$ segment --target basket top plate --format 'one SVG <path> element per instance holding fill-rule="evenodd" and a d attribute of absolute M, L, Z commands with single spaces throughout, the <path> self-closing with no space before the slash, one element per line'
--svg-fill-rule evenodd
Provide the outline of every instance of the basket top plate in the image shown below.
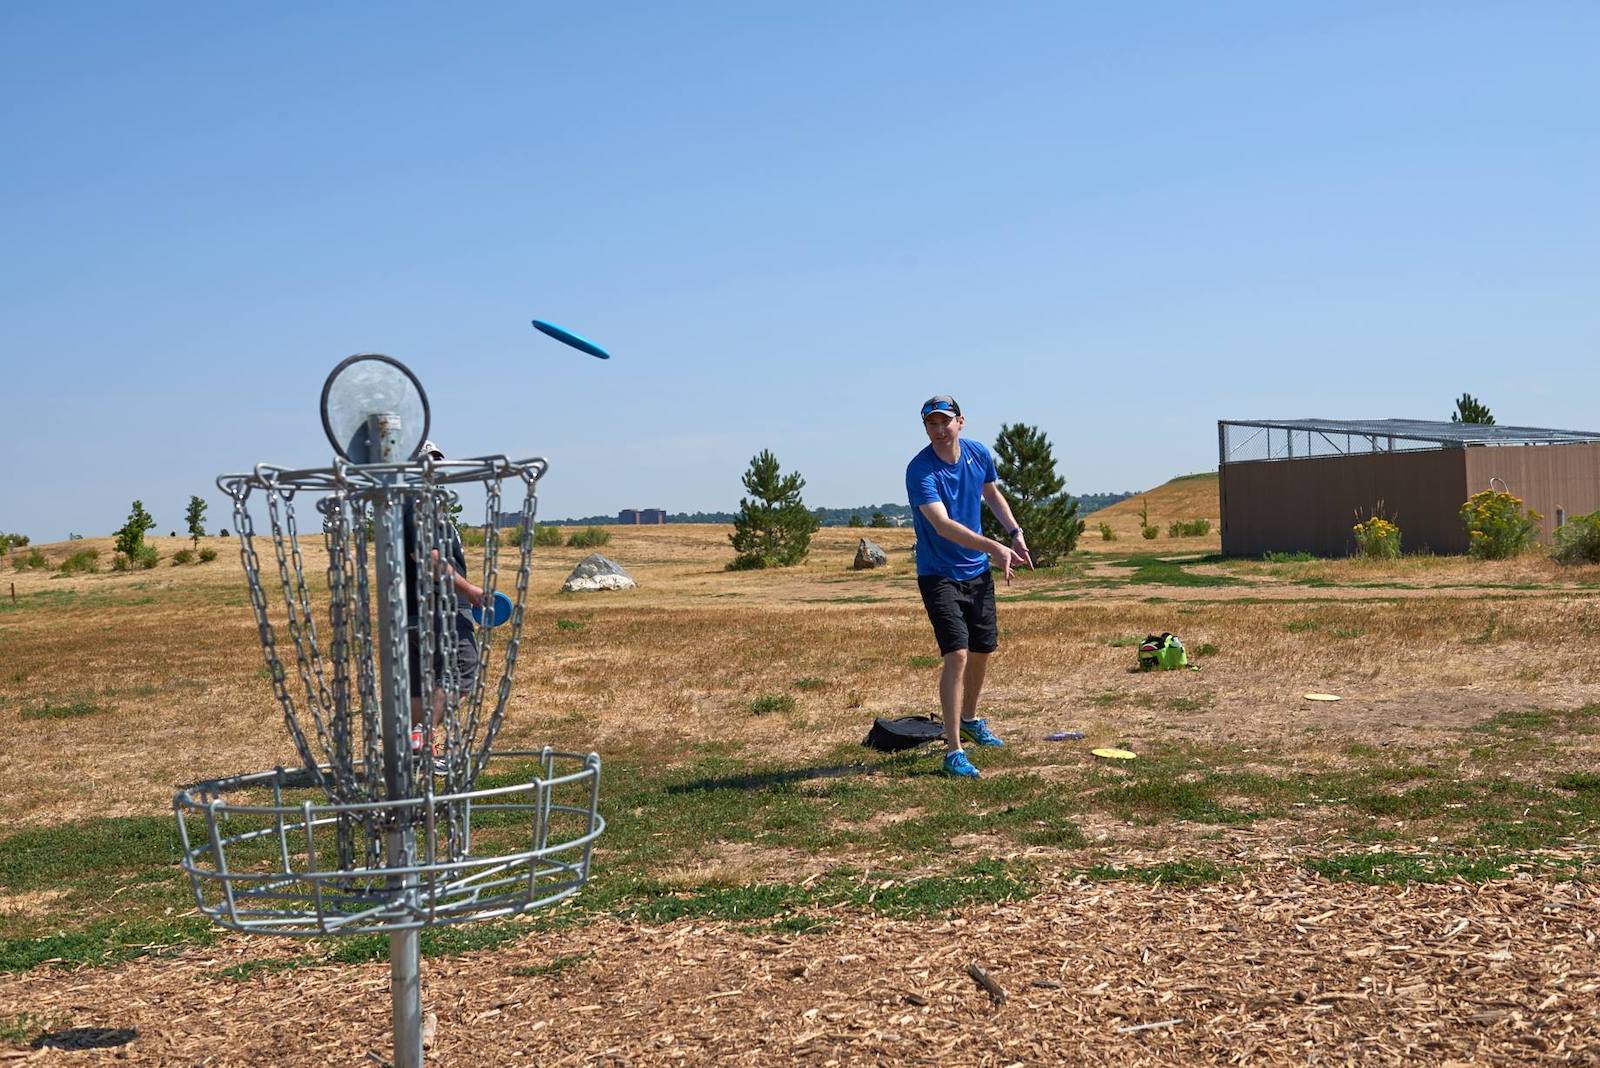
<path fill-rule="evenodd" d="M 427 397 L 415 375 L 398 360 L 383 354 L 363 353 L 346 358 L 330 374 L 322 389 L 321 412 L 325 432 L 336 453 L 350 462 L 358 464 L 376 462 L 369 444 L 367 426 L 369 416 L 379 413 L 390 413 L 398 417 L 400 424 L 400 449 L 404 457 L 414 460 L 428 436 L 430 415 Z"/>

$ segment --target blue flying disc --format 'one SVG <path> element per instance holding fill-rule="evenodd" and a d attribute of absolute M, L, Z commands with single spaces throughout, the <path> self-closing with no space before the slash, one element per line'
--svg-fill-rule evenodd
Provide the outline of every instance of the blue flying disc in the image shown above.
<path fill-rule="evenodd" d="M 493 613 L 488 625 L 492 627 L 496 627 L 506 622 L 511 617 L 513 604 L 508 595 L 500 591 L 495 591 L 493 605 Z M 472 609 L 473 619 L 482 624 L 484 615 L 482 607 L 474 605 Z"/>
<path fill-rule="evenodd" d="M 581 351 L 601 359 L 611 359 L 610 354 L 600 346 L 584 338 L 551 323 L 535 319 L 531 321 L 533 326 L 544 334 Z"/>

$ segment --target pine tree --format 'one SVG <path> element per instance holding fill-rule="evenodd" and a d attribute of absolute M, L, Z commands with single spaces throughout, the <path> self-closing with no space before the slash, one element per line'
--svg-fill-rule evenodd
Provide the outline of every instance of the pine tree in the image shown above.
<path fill-rule="evenodd" d="M 208 503 L 199 496 L 191 496 L 185 516 L 188 531 L 195 547 L 198 548 L 198 542 L 201 537 L 206 536 L 203 524 Z"/>
<path fill-rule="evenodd" d="M 892 525 L 887 516 L 882 511 L 874 511 L 871 517 L 868 525 L 873 528 L 887 528 Z"/>
<path fill-rule="evenodd" d="M 1456 412 L 1451 414 L 1451 422 L 1456 423 L 1490 425 L 1495 425 L 1495 420 L 1488 407 L 1482 404 L 1468 393 L 1464 393 L 1456 403 Z"/>
<path fill-rule="evenodd" d="M 1064 489 L 1064 480 L 1057 476 L 1052 447 L 1041 429 L 1020 424 L 1002 425 L 994 450 L 1000 488 L 1011 507 L 1014 517 L 1025 533 L 1025 539 L 1036 567 L 1049 567 L 1061 562 L 1072 552 L 1085 527 L 1085 522 L 1077 517 L 1078 504 Z M 1003 543 L 1009 542 L 994 516 L 985 509 L 983 522 L 985 535 Z"/>
<path fill-rule="evenodd" d="M 801 491 L 806 481 L 796 472 L 780 476 L 779 460 L 769 451 L 764 450 L 753 458 L 743 478 L 743 484 L 749 496 L 741 499 L 730 542 L 739 555 L 728 565 L 729 571 L 792 565 L 803 560 L 807 554 L 811 537 L 819 525 L 816 517 L 801 501 Z"/>

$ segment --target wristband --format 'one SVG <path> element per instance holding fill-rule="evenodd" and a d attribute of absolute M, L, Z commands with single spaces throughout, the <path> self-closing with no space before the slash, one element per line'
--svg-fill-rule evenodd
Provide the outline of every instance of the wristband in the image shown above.
<path fill-rule="evenodd" d="M 1023 528 L 1017 527 L 1010 531 L 1007 538 L 1014 540 L 1019 535 L 1023 533 Z"/>

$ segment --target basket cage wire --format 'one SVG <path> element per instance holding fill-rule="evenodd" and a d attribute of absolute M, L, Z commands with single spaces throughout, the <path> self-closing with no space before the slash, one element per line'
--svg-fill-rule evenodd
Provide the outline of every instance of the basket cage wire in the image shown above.
<path fill-rule="evenodd" d="M 599 756 L 543 751 L 493 752 L 512 688 L 530 571 L 538 484 L 546 462 L 495 457 L 393 464 L 348 464 L 301 472 L 268 465 L 217 480 L 233 502 L 233 517 L 268 676 L 302 766 L 196 784 L 174 799 L 187 868 L 201 911 L 226 927 L 280 934 L 393 931 L 524 911 L 575 892 L 586 879 L 593 840 L 599 836 Z M 458 598 L 450 568 L 462 565 L 466 551 L 451 515 L 461 500 L 451 487 L 471 482 L 484 488 L 486 517 L 479 580 L 486 608 L 477 622 Z M 500 576 L 502 501 L 507 481 L 522 484 L 511 615 L 499 628 L 488 619 Z M 297 497 L 313 495 L 327 565 L 324 583 L 309 575 L 296 512 Z M 486 764 L 504 757 L 537 758 L 539 775 L 531 782 L 478 786 Z M 263 499 L 271 546 L 263 567 L 251 498 Z M 473 822 L 492 829 L 494 855 L 473 855 Z M 487 669 L 499 636 L 503 650 L 491 697 Z M 393 703 L 410 692 L 410 714 L 397 713 Z M 463 663 L 480 665 L 467 679 L 457 667 Z M 245 804 L 224 799 L 237 790 L 248 794 Z M 282 590 L 276 606 L 268 587 Z"/>

